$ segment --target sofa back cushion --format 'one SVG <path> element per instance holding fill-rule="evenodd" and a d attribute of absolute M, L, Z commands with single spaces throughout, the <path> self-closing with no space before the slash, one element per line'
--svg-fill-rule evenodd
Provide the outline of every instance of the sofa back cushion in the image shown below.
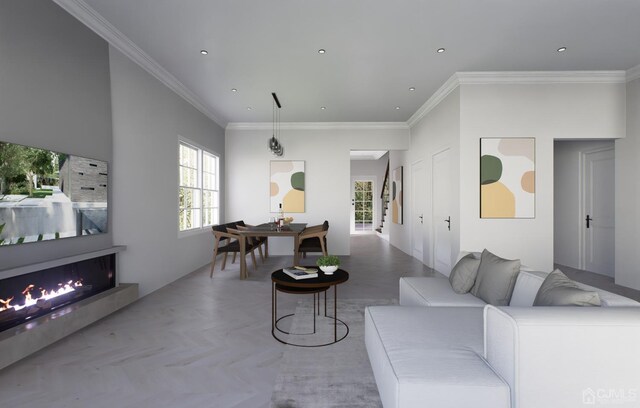
<path fill-rule="evenodd" d="M 478 297 L 487 303 L 497 306 L 505 306 L 509 305 L 521 264 L 519 260 L 509 260 L 498 257 L 485 249 L 482 254 L 477 276 L 475 284 L 470 292 L 474 295 Z"/>
<path fill-rule="evenodd" d="M 548 273 L 521 269 L 516 282 L 509 306 L 524 307 L 528 307 L 532 306 L 538 292 Z"/>
<path fill-rule="evenodd" d="M 549 273 L 540 271 L 535 271 L 522 265 L 512 296 L 509 306 L 524 307 L 528 307 L 533 306 L 534 301 L 539 290 L 542 284 Z M 582 289 L 597 292 L 600 299 L 601 306 L 606 307 L 640 307 L 640 303 L 632 299 L 597 288 L 577 282 L 575 284 Z"/>

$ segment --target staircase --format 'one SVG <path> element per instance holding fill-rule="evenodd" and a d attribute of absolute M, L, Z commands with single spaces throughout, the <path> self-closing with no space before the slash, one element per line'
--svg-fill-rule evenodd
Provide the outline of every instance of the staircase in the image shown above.
<path fill-rule="evenodd" d="M 387 165 L 383 185 L 380 198 L 381 198 L 381 221 L 379 227 L 375 229 L 377 233 L 384 238 L 388 237 L 388 233 L 385 229 L 385 221 L 387 218 L 388 209 L 389 205 L 389 161 Z"/>

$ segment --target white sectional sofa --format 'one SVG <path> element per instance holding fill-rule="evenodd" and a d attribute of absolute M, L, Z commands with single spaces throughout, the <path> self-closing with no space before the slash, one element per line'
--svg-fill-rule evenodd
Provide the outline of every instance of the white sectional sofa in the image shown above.
<path fill-rule="evenodd" d="M 461 295 L 454 292 L 445 277 L 402 278 L 400 282 L 400 306 L 367 307 L 365 314 L 365 342 L 384 408 L 434 407 L 515 408 L 557 408 L 585 407 L 584 402 L 621 407 L 640 407 L 640 314 L 639 303 L 621 296 L 584 285 L 586 289 L 597 291 L 603 307 L 533 307 L 533 302 L 546 274 L 522 268 L 518 275 L 509 306 L 494 308 L 469 293 Z"/>

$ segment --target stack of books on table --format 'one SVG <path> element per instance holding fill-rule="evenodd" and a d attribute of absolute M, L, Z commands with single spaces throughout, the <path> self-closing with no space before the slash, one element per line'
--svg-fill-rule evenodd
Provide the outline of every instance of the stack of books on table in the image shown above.
<path fill-rule="evenodd" d="M 283 272 L 289 276 L 297 280 L 304 279 L 314 278 L 318 277 L 318 270 L 315 268 L 309 268 L 296 266 L 294 267 L 283 268 Z"/>

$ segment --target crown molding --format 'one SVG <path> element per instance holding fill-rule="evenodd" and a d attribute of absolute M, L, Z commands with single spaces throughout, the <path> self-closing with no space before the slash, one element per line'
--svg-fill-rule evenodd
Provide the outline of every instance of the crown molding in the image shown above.
<path fill-rule="evenodd" d="M 409 126 L 404 122 L 280 122 L 280 130 L 408 130 Z M 273 130 L 273 122 L 231 122 L 226 125 L 226 130 Z"/>
<path fill-rule="evenodd" d="M 627 71 L 618 70 L 612 71 L 504 71 L 472 72 L 458 72 L 452 75 L 407 121 L 408 126 L 412 128 L 456 88 L 461 85 L 518 84 L 541 84 L 602 83 L 621 84 L 640 77 L 640 65 Z"/>
<path fill-rule="evenodd" d="M 408 119 L 407 124 L 411 129 L 425 116 L 443 100 L 454 90 L 460 85 L 459 76 L 458 78 L 459 73 L 454 73 L 421 107 Z"/>
<path fill-rule="evenodd" d="M 219 125 L 224 128 L 227 123 L 221 119 L 197 96 L 176 78 L 103 17 L 83 0 L 52 0 L 66 11 L 96 33 L 110 44 L 144 69 L 182 98 Z"/>
<path fill-rule="evenodd" d="M 626 80 L 626 72 L 621 70 L 615 71 L 517 71 L 495 72 L 461 72 L 457 73 L 460 84 L 547 84 L 570 83 L 624 83 Z"/>
<path fill-rule="evenodd" d="M 629 82 L 640 78 L 640 65 L 638 65 L 626 71 L 626 81 Z"/>

